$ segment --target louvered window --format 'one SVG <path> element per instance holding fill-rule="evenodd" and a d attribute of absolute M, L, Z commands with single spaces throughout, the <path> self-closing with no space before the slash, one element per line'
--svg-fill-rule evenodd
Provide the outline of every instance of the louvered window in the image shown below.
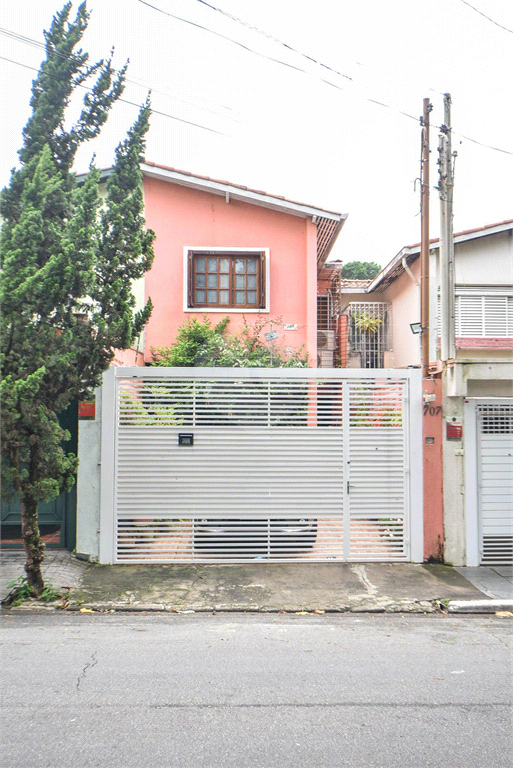
<path fill-rule="evenodd" d="M 502 295 L 456 295 L 455 308 L 455 336 L 460 337 L 475 337 L 504 338 L 513 336 L 513 297 Z"/>

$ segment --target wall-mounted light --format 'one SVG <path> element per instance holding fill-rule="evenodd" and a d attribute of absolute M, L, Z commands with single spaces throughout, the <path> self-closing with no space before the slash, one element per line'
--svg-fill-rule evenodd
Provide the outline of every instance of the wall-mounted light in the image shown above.
<path fill-rule="evenodd" d="M 421 334 L 425 328 L 423 328 L 420 322 L 410 323 L 410 327 L 413 334 Z"/>

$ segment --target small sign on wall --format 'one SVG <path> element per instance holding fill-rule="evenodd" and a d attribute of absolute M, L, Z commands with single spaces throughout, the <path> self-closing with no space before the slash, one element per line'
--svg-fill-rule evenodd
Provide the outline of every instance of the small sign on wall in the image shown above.
<path fill-rule="evenodd" d="M 78 405 L 78 416 L 79 420 L 95 420 L 95 401 L 89 401 L 87 402 L 80 402 Z"/>
<path fill-rule="evenodd" d="M 462 425 L 460 421 L 454 421 L 446 422 L 446 440 L 462 440 Z"/>

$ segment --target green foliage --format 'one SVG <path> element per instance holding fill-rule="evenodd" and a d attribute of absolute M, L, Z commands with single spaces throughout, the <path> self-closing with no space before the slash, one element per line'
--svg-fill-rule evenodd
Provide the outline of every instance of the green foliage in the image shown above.
<path fill-rule="evenodd" d="M 183 422 L 183 418 L 176 415 L 174 406 L 168 403 L 168 392 L 166 388 L 150 385 L 146 387 L 144 400 L 140 399 L 136 393 L 121 392 L 120 423 L 125 425 L 166 426 L 180 426 Z"/>
<path fill-rule="evenodd" d="M 303 349 L 288 354 L 275 342 L 273 348 L 272 363 L 270 345 L 262 340 L 261 336 L 264 330 L 270 323 L 261 319 L 252 324 L 245 322 L 239 333 L 230 333 L 226 330 L 230 320 L 227 316 L 214 326 L 205 316 L 202 323 L 195 318 L 185 322 L 178 330 L 175 344 L 168 347 L 152 349 L 153 365 L 180 367 L 308 367 L 308 355 L 303 353 Z M 277 325 L 277 321 L 272 322 Z"/>
<path fill-rule="evenodd" d="M 356 312 L 351 315 L 352 319 L 356 328 L 364 332 L 371 334 L 376 333 L 379 328 L 383 323 L 383 319 L 371 315 L 367 313 L 360 313 Z"/>
<path fill-rule="evenodd" d="M 88 54 L 76 49 L 86 29 L 89 16 L 84 2 L 79 7 L 74 21 L 68 21 L 72 3 L 67 3 L 46 32 L 46 57 L 33 84 L 31 116 L 24 130 L 19 168 L 12 171 L 10 183 L 0 194 L 0 211 L 3 221 L 0 249 L 3 275 L 0 294 L 3 308 L 1 323 L 2 408 L 2 466 L 5 489 L 12 485 L 20 497 L 23 536 L 28 554 L 26 566 L 33 569 L 44 556 L 37 523 L 37 501 L 49 501 L 72 485 L 77 466 L 77 457 L 65 455 L 60 444 L 70 436 L 58 426 L 57 414 L 73 400 L 84 398 L 100 381 L 116 350 L 129 347 L 141 332 L 151 313 L 151 300 L 137 313 L 131 283 L 152 266 L 154 232 L 144 230 L 140 162 L 144 154 L 145 136 L 149 126 L 150 103 L 147 99 L 126 139 L 117 147 L 115 162 L 106 185 L 106 199 L 103 204 L 99 194 L 100 172 L 93 165 L 79 184 L 71 170 L 78 147 L 98 135 L 113 105 L 123 91 L 126 65 L 117 75 L 109 60 L 87 65 Z M 70 130 L 66 130 L 66 108 L 76 87 L 92 78 L 94 82 L 85 94 L 81 114 Z M 39 590 L 43 585 L 39 570 Z"/>
<path fill-rule="evenodd" d="M 341 277 L 344 279 L 360 279 L 365 280 L 372 279 L 377 276 L 382 269 L 380 265 L 374 262 L 369 262 L 353 261 L 344 265 L 341 270 Z"/>
<path fill-rule="evenodd" d="M 61 593 L 50 583 L 45 585 L 40 595 L 35 594 L 26 577 L 21 576 L 7 584 L 9 589 L 14 589 L 15 593 L 14 597 L 10 603 L 11 607 L 16 607 L 20 605 L 25 601 L 35 597 L 43 601 L 48 602 L 52 601 L 61 597 Z"/>

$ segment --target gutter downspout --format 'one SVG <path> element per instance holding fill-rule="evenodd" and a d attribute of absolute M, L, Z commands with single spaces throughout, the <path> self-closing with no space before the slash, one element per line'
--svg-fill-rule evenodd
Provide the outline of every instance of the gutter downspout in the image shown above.
<path fill-rule="evenodd" d="M 420 283 L 413 273 L 409 267 L 407 263 L 406 256 L 403 256 L 401 262 L 402 265 L 405 271 L 418 289 L 418 307 L 419 307 L 417 316 L 420 316 L 421 298 Z M 419 354 L 422 359 L 422 349 L 420 345 Z"/>

